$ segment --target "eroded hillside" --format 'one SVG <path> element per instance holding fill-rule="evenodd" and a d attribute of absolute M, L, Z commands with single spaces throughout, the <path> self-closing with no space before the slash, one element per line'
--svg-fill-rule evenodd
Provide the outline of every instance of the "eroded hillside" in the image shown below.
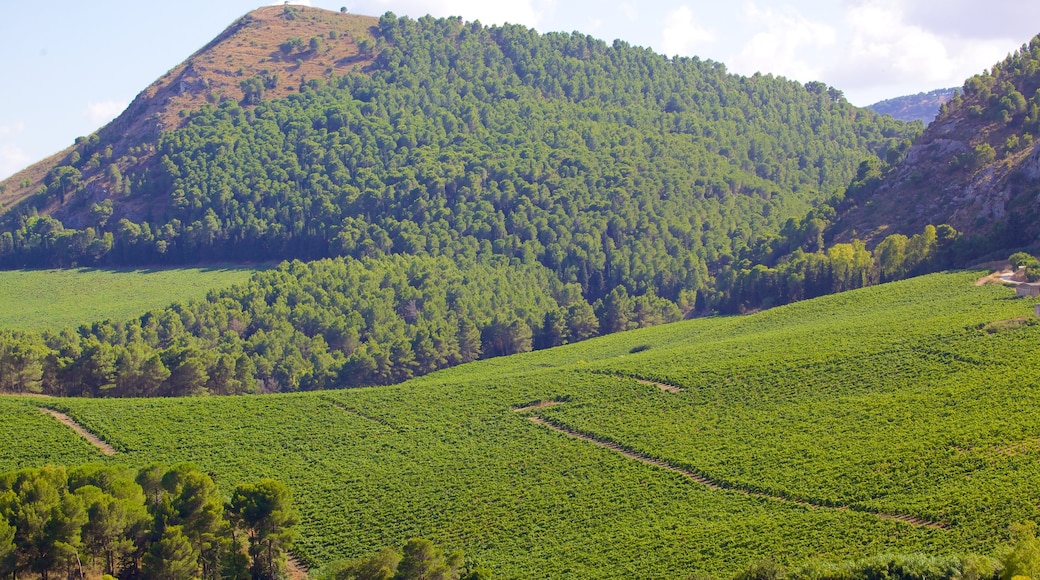
<path fill-rule="evenodd" d="M 904 158 L 883 175 L 876 171 L 873 183 L 848 200 L 851 209 L 838 226 L 845 236 L 854 231 L 877 240 L 893 232 L 914 233 L 928 224 L 948 223 L 960 232 L 985 238 L 992 249 L 1026 245 L 1035 241 L 1040 229 L 1037 219 L 1040 212 L 1040 143 L 1035 139 L 1040 129 L 1040 42 L 1039 36 L 1002 62 L 965 82 L 962 94 L 943 105 L 937 118 L 909 150 Z"/>

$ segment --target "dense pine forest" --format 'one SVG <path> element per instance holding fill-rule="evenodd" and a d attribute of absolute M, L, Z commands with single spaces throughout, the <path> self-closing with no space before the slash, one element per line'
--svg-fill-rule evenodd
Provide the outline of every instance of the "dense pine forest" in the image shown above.
<path fill-rule="evenodd" d="M 122 323 L 106 321 L 57 332 L 0 331 L 0 392 L 39 392 L 55 395 L 88 396 L 166 396 L 282 392 L 393 383 L 449 366 L 487 357 L 512 354 L 581 340 L 598 334 L 598 318 L 576 284 L 560 285 L 548 270 L 538 265 L 509 265 L 505 259 L 492 257 L 484 262 L 459 265 L 446 258 L 395 256 L 380 260 L 343 258 L 305 263 L 296 261 L 256 275 L 246 284 L 210 294 L 206 300 L 170 306 Z M 646 295 L 630 305 L 637 327 L 681 319 L 680 311 L 668 300 Z"/>
<path fill-rule="evenodd" d="M 136 148 L 154 161 L 136 166 L 96 136 L 82 140 L 65 164 L 53 168 L 44 191 L 3 218 L 10 230 L 0 233 L 0 263 L 9 266 L 185 263 L 200 260 L 312 259 L 336 256 L 332 261 L 287 264 L 240 287 L 123 322 L 102 322 L 61 332 L 0 334 L 0 391 L 99 396 L 218 394 L 295 391 L 394 383 L 463 362 L 538 349 L 711 312 L 740 313 L 957 266 L 1011 241 L 965 235 L 945 224 L 890 235 L 839 243 L 843 221 L 900 170 L 919 127 L 852 107 L 836 89 L 766 76 L 731 76 L 719 62 L 668 57 L 619 42 L 609 45 L 581 34 L 540 34 L 520 26 L 486 27 L 455 18 L 410 20 L 387 13 L 357 47 L 373 64 L 320 79 L 301 78 L 290 97 L 264 100 L 264 91 L 291 79 L 244 79 L 243 98 L 184 112 L 184 125 Z M 1036 114 L 1018 89 L 1036 73 L 1036 42 L 966 84 L 964 93 L 943 106 L 940 122 L 981 98 L 989 108 L 971 105 L 969 115 L 1032 127 Z M 282 57 L 302 59 L 317 50 L 300 42 L 281 46 Z M 1007 152 L 1032 142 L 1028 133 L 1008 137 Z M 105 175 L 101 201 L 91 173 Z M 60 205 L 51 217 L 33 209 Z M 300 13 L 287 7 L 280 17 L 294 19 Z"/>
<path fill-rule="evenodd" d="M 759 75 L 750 78 L 729 74 L 721 63 L 687 58 L 671 59 L 618 41 L 611 45 L 581 34 L 540 34 L 520 26 L 485 27 L 455 19 L 407 19 L 388 14 L 379 19 L 375 43 L 362 43 L 378 56 L 370 70 L 322 79 L 258 79 L 248 99 L 185 112 L 187 125 L 141 145 L 138 153 L 155 148 L 154 162 L 144 170 L 132 169 L 131 154 L 116 158 L 100 139 L 84 139 L 32 202 L 8 213 L 0 244 L 0 262 L 6 266 L 186 263 L 206 259 L 239 260 L 379 256 L 393 253 L 473 256 L 492 253 L 545 265 L 564 283 L 578 283 L 591 302 L 619 287 L 636 296 L 650 291 L 674 301 L 709 285 L 709 269 L 845 188 L 864 158 L 897 159 L 921 129 L 849 105 L 836 89 Z M 263 100 L 263 82 L 298 84 L 297 93 L 285 99 Z M 55 203 L 67 205 L 68 224 L 30 209 Z M 108 172 L 103 186 L 83 187 L 89 172 Z"/>

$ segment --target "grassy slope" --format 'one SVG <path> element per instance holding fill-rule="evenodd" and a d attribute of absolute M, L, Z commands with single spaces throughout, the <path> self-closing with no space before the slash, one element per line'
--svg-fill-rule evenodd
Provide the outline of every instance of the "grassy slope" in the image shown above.
<path fill-rule="evenodd" d="M 698 571 L 727 575 L 768 554 L 788 563 L 899 551 L 991 551 L 1011 520 L 1038 518 L 1034 483 L 1040 476 L 1040 423 L 1034 410 L 1040 401 L 1040 372 L 1024 362 L 1040 343 L 1040 326 L 1029 325 L 991 335 L 977 329 L 981 324 L 1028 315 L 1033 306 L 1000 286 L 974 287 L 971 273 L 937 275 L 801 303 L 746 317 L 700 320 L 616 335 L 548 351 L 466 365 L 393 387 L 266 397 L 118 401 L 64 400 L 55 402 L 124 451 L 110 460 L 132 464 L 190 460 L 215 473 L 225 490 L 245 479 L 274 475 L 292 485 L 303 514 L 301 555 L 315 562 L 361 554 L 417 533 L 466 550 L 502 577 L 674 577 Z M 858 511 L 810 508 L 701 487 L 677 475 L 535 425 L 510 409 L 515 404 L 566 396 L 570 401 L 537 414 L 737 485 L 785 496 L 928 517 L 952 523 L 950 530 L 918 528 Z M 57 460 L 100 457 L 67 435 L 57 441 L 0 453 L 0 469 Z M 51 431 L 50 418 L 25 413 L 25 401 L 0 399 L 0 416 L 24 417 L 5 428 L 11 441 Z M 682 386 L 687 390 L 673 395 L 616 375 L 639 376 Z"/>
<path fill-rule="evenodd" d="M 75 327 L 103 319 L 124 320 L 173 303 L 203 298 L 210 289 L 226 287 L 247 281 L 257 268 L 230 266 L 164 270 L 105 270 L 97 269 L 0 271 L 0 328 L 39 331 L 60 329 L 67 326 Z"/>

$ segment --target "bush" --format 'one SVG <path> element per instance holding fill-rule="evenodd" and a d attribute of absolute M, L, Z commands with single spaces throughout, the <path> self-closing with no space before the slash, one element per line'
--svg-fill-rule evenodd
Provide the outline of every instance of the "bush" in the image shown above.
<path fill-rule="evenodd" d="M 1028 253 L 1024 252 L 1018 252 L 1009 256 L 1008 260 L 1013 270 L 1016 271 L 1031 264 L 1035 264 L 1039 262 L 1035 257 Z"/>

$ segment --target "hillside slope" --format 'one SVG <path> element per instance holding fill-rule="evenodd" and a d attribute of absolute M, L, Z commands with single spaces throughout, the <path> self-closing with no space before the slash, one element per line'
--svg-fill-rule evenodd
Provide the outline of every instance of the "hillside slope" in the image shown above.
<path fill-rule="evenodd" d="M 979 251 L 1019 247 L 1035 242 L 1040 230 L 1040 143 L 1035 140 L 1040 128 L 1040 36 L 1000 63 L 965 82 L 962 93 L 944 105 L 936 119 L 909 150 L 904 158 L 884 175 L 846 202 L 851 207 L 836 228 L 840 237 L 848 237 L 853 230 L 876 241 L 882 236 L 896 232 L 907 234 L 919 231 L 927 224 L 948 223 L 963 234 L 980 237 Z"/>
<path fill-rule="evenodd" d="M 1022 358 L 1040 347 L 1040 326 L 1029 321 L 1033 304 L 1001 286 L 973 286 L 979 272 L 928 276 L 803 302 L 748 316 L 705 319 L 623 333 L 550 350 L 468 364 L 390 387 L 259 397 L 123 400 L 0 398 L 0 470 L 58 462 L 100 461 L 135 466 L 192 461 L 227 485 L 275 476 L 291 487 L 302 516 L 297 554 L 312 565 L 365 554 L 417 534 L 461 550 L 502 578 L 677 578 L 699 573 L 725 578 L 766 557 L 783 564 L 901 552 L 991 554 L 1007 537 L 1008 523 L 1040 518 L 1034 483 L 1040 475 L 1040 425 L 1034 412 L 1040 401 L 1040 374 Z M 118 450 L 106 458 L 37 408 L 59 407 Z M 675 471 L 696 473 L 716 488 Z M 670 391 L 641 380 L 672 385 Z"/>
<path fill-rule="evenodd" d="M 958 89 L 951 88 L 949 89 L 938 89 L 925 93 L 921 93 L 888 99 L 869 105 L 868 108 L 880 114 L 886 114 L 903 121 L 920 121 L 927 127 L 938 115 L 941 105 L 954 97 Z"/>
<path fill-rule="evenodd" d="M 75 146 L 39 162 L 5 180 L 0 188 L 0 213 L 15 207 L 47 186 L 48 173 L 56 167 L 68 164 L 74 153 L 84 162 L 79 168 L 83 174 L 80 186 L 99 202 L 123 186 L 112 186 L 109 174 L 113 165 L 123 174 L 132 174 L 152 162 L 157 137 L 164 132 L 181 127 L 188 122 L 185 113 L 226 101 L 241 102 L 245 96 L 243 81 L 260 78 L 263 98 L 279 98 L 294 93 L 306 79 L 328 78 L 333 74 L 362 69 L 372 63 L 372 54 L 360 54 L 359 43 L 371 42 L 377 18 L 290 6 L 270 6 L 257 9 L 237 20 L 208 44 L 143 90 L 120 116 L 93 135 L 78 139 Z M 43 212 L 67 215 L 53 200 L 40 206 Z M 100 156 L 96 164 L 89 161 L 95 152 Z M 318 39 L 312 49 L 311 39 Z"/>
<path fill-rule="evenodd" d="M 375 59 L 358 71 L 355 61 L 325 69 L 330 76 L 293 83 L 289 98 L 264 90 L 266 76 L 255 68 L 236 77 L 248 93 L 186 112 L 179 128 L 135 132 L 145 140 L 124 157 L 105 154 L 109 132 L 87 141 L 50 173 L 45 189 L 10 212 L 0 239 L 0 265 L 191 262 L 201 259 L 312 258 L 343 254 L 358 257 L 388 253 L 497 254 L 544 264 L 566 283 L 577 282 L 591 302 L 620 287 L 637 296 L 649 292 L 674 300 L 710 285 L 710 269 L 844 187 L 863 159 L 892 155 L 908 146 L 918 129 L 852 106 L 821 83 L 800 84 L 768 76 L 741 77 L 727 73 L 722 64 L 696 59 L 671 59 L 616 41 L 612 46 L 582 34 L 540 34 L 519 26 L 488 28 L 454 19 L 408 19 L 386 14 L 370 32 L 376 40 L 339 41 Z M 256 15 L 197 55 L 175 78 L 200 69 L 229 43 L 273 47 L 248 35 L 277 32 L 307 38 L 296 26 L 314 12 L 319 30 L 327 19 L 355 17 L 302 8 L 294 20 L 272 8 L 263 13 L 279 22 L 262 28 Z M 138 123 L 146 108 L 135 104 L 113 127 Z"/>

